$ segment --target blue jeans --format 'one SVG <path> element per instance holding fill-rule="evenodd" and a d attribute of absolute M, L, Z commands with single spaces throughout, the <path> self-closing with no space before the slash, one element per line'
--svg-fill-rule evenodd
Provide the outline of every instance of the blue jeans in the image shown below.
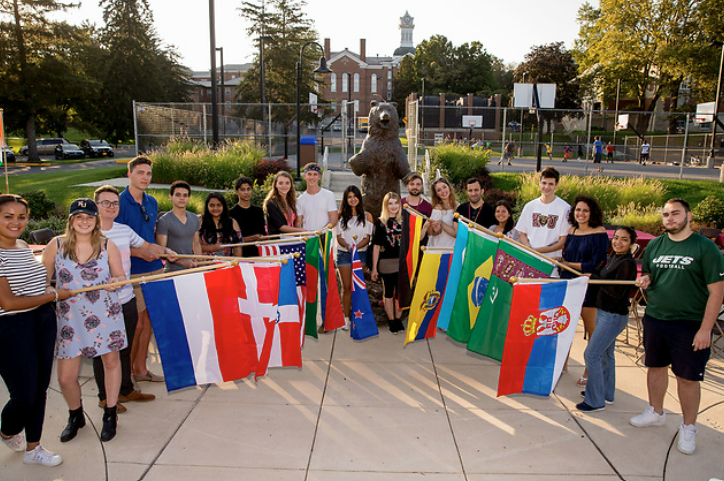
<path fill-rule="evenodd" d="M 593 407 L 601 407 L 605 405 L 605 401 L 613 402 L 615 393 L 615 358 L 614 354 L 616 338 L 626 326 L 628 319 L 627 315 L 617 314 L 605 311 L 599 308 L 597 312 L 595 329 L 585 350 L 584 355 L 585 363 L 588 373 L 584 402 Z"/>

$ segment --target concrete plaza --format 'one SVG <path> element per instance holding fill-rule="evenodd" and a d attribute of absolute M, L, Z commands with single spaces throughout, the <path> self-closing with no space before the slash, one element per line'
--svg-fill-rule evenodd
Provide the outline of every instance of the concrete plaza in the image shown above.
<path fill-rule="evenodd" d="M 58 437 L 67 419 L 67 408 L 54 378 L 49 395 L 43 444 L 64 457 L 64 464 L 54 468 L 22 465 L 22 454 L 0 448 L 0 480 L 129 481 L 189 480 L 358 481 L 407 480 L 459 481 L 526 480 L 606 481 L 705 480 L 724 477 L 724 360 L 711 359 L 703 389 L 696 454 L 687 457 L 677 451 L 674 440 L 681 416 L 673 377 L 665 403 L 668 414 L 666 427 L 636 429 L 627 420 L 647 407 L 645 371 L 636 361 L 636 334 L 633 328 L 628 346 L 622 333 L 617 348 L 618 387 L 615 402 L 600 413 L 580 414 L 574 407 L 581 399 L 575 381 L 582 372 L 582 327 L 578 332 L 571 355 L 570 372 L 563 375 L 552 397 L 544 398 L 522 395 L 496 398 L 499 363 L 471 353 L 439 331 L 437 338 L 403 346 L 403 336 L 391 334 L 380 324 L 380 336 L 361 342 L 351 340 L 347 331 L 321 334 L 318 340 L 306 337 L 303 369 L 273 369 L 256 383 L 251 379 L 167 393 L 163 384 L 141 383 L 142 391 L 155 394 L 158 399 L 147 404 L 127 403 L 128 412 L 120 415 L 117 438 L 103 445 L 98 438 L 101 416 L 90 362 L 84 361 L 82 372 L 84 403 L 90 422 L 72 442 L 61 444 Z M 155 350 L 150 356 L 152 371 L 162 372 Z M 7 390 L 1 385 L 0 402 L 7 401 Z"/>

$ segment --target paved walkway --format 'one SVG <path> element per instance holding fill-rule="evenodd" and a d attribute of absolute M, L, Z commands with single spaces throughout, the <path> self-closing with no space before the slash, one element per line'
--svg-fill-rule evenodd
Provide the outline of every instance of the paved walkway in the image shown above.
<path fill-rule="evenodd" d="M 627 421 L 646 407 L 645 371 L 635 363 L 635 349 L 621 342 L 617 351 L 618 390 L 615 403 L 602 412 L 585 415 L 575 412 L 573 405 L 581 400 L 575 381 L 581 373 L 583 342 L 580 328 L 573 348 L 570 371 L 562 376 L 554 395 L 546 399 L 523 395 L 496 398 L 499 363 L 471 353 L 439 332 L 438 338 L 402 347 L 403 336 L 394 336 L 382 328 L 379 336 L 362 342 L 352 341 L 346 331 L 306 339 L 303 369 L 273 369 L 256 384 L 252 379 L 167 393 L 163 384 L 142 383 L 143 390 L 158 397 L 148 404 L 128 403 L 128 412 L 120 415 L 118 437 L 105 445 L 97 439 L 101 417 L 90 363 L 84 361 L 81 379 L 87 415 L 91 421 L 72 442 L 61 444 L 58 437 L 67 419 L 67 408 L 54 378 L 50 389 L 43 444 L 64 456 L 64 464 L 55 468 L 22 465 L 22 454 L 0 448 L 0 480 L 133 480 L 298 481 L 419 480 L 446 481 L 539 480 L 598 481 L 708 480 L 712 477 L 724 478 L 724 360 L 711 360 L 702 398 L 697 452 L 691 456 L 681 455 L 672 443 L 681 419 L 675 388 L 671 383 L 665 405 L 669 413 L 666 426 L 636 430 Z M 151 353 L 151 370 L 161 371 L 157 354 Z M 7 400 L 4 385 L 0 389 L 0 403 Z"/>

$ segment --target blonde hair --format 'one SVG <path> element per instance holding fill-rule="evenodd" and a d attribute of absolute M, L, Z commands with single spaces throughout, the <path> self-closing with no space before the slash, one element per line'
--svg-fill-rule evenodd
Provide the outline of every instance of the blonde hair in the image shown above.
<path fill-rule="evenodd" d="M 433 208 L 435 208 L 439 205 L 443 203 L 443 200 L 438 196 L 435 188 L 437 184 L 442 183 L 446 184 L 448 186 L 450 193 L 449 202 L 448 206 L 441 206 L 441 208 L 447 207 L 448 209 L 452 209 L 457 208 L 458 204 L 455 191 L 452 185 L 448 180 L 443 177 L 441 177 L 432 183 L 431 190 L 431 203 Z"/>
<path fill-rule="evenodd" d="M 382 203 L 381 212 L 379 219 L 383 225 L 387 223 L 391 216 L 388 207 L 388 203 L 390 199 L 396 199 L 400 205 L 400 207 L 395 217 L 395 221 L 402 222 L 402 206 L 401 199 L 400 195 L 394 192 L 388 192 L 385 196 Z"/>
<path fill-rule="evenodd" d="M 266 197 L 263 204 L 263 209 L 266 215 L 267 212 L 267 205 L 270 200 L 274 200 L 282 210 L 286 212 L 287 208 L 292 211 L 295 215 L 297 214 L 296 207 L 296 192 L 292 176 L 287 171 L 279 171 L 274 178 L 273 184 Z M 277 182 L 280 177 L 285 177 L 289 179 L 291 187 L 285 198 L 282 197 L 277 188 Z"/>
<path fill-rule="evenodd" d="M 64 258 L 69 258 L 75 262 L 79 262 L 76 250 L 77 248 L 77 241 L 76 234 L 72 227 L 73 221 L 78 214 L 69 215 L 66 230 L 61 242 L 64 253 L 63 254 Z M 91 233 L 91 244 L 93 248 L 93 254 L 87 261 L 98 258 L 101 252 L 101 241 L 102 237 L 101 224 L 99 220 L 96 216 L 93 216 L 95 220 L 95 225 L 93 230 Z"/>

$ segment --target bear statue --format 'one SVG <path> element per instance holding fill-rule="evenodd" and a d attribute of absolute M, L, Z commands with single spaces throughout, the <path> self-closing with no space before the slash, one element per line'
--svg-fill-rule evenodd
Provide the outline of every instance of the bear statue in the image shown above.
<path fill-rule="evenodd" d="M 365 210 L 370 212 L 374 219 L 380 215 L 383 198 L 389 192 L 400 193 L 400 181 L 409 175 L 411 171 L 399 138 L 399 119 L 396 103 L 392 103 L 372 101 L 369 116 L 369 131 L 363 142 L 360 152 L 353 156 L 350 160 L 350 165 L 355 175 L 362 177 L 361 188 Z"/>

